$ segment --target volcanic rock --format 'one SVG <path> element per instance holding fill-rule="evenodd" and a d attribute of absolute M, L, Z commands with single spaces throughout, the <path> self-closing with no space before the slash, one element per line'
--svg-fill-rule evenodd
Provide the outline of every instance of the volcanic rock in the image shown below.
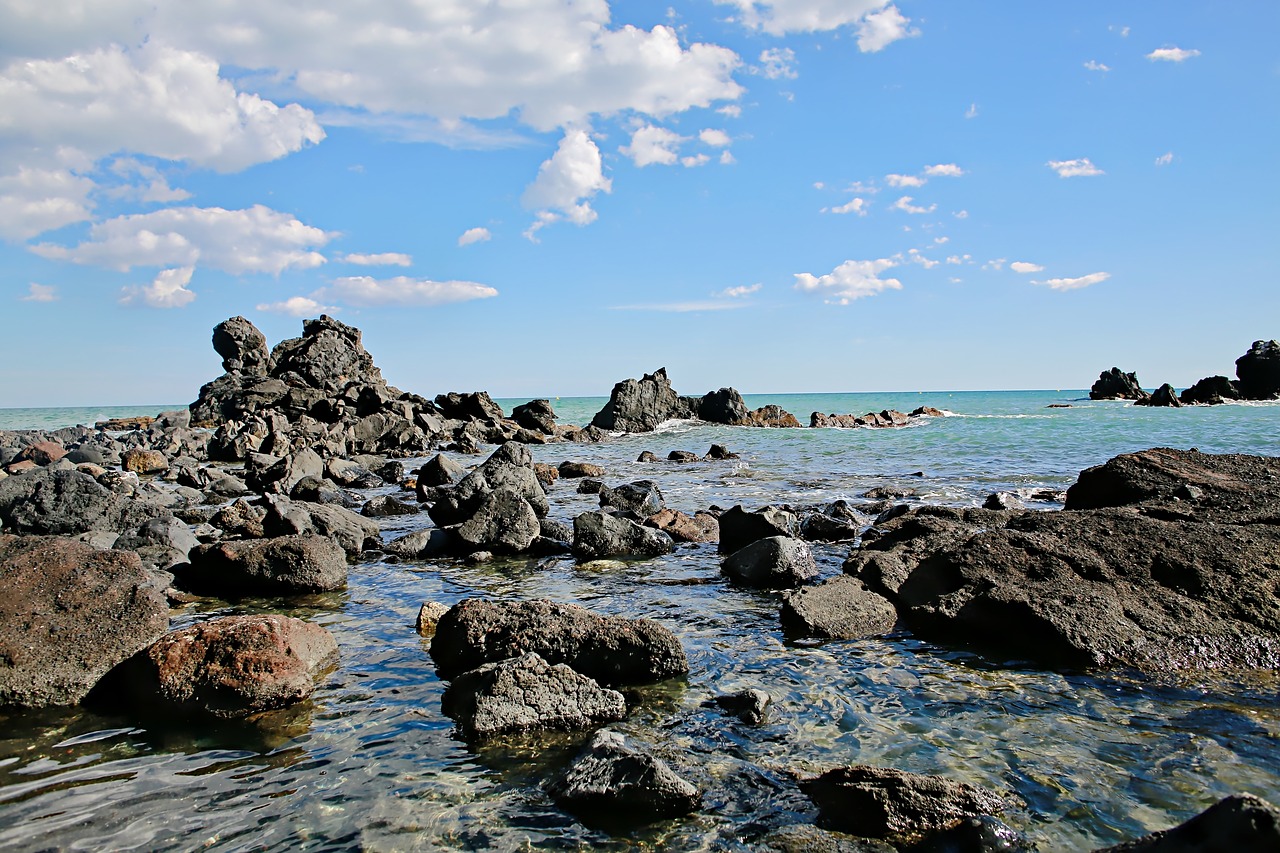
<path fill-rule="evenodd" d="M 1204 378 L 1182 392 L 1179 400 L 1185 405 L 1199 404 L 1208 405 L 1215 405 L 1222 404 L 1229 400 L 1240 400 L 1240 391 L 1238 383 L 1224 376 L 1219 375 Z"/>
<path fill-rule="evenodd" d="M 800 539 L 781 536 L 774 536 L 758 540 L 735 552 L 721 563 L 721 571 L 734 584 L 753 588 L 780 589 L 797 587 L 817 576 L 817 570 L 809 545 Z"/>
<path fill-rule="evenodd" d="M 732 554 L 754 541 L 773 536 L 795 536 L 798 530 L 796 515 L 788 510 L 776 507 L 769 507 L 753 512 L 746 512 L 739 504 L 724 512 L 719 519 L 720 536 L 719 545 L 719 554 Z"/>
<path fill-rule="evenodd" d="M 673 548 L 673 538 L 663 531 L 643 526 L 628 518 L 598 511 L 579 514 L 574 521 L 573 552 L 579 559 L 590 560 L 614 557 L 647 558 L 670 553 Z"/>
<path fill-rule="evenodd" d="M 564 772 L 549 783 L 547 789 L 556 801 L 589 824 L 645 824 L 661 818 L 674 817 L 690 813 L 698 807 L 701 796 L 699 790 L 652 753 L 633 748 L 620 733 L 605 730 L 597 733 L 586 751 L 569 765 Z"/>
<path fill-rule="evenodd" d="M 120 531 L 136 527 L 152 516 L 161 514 L 157 508 L 115 493 L 84 473 L 74 470 L 52 470 L 48 468 L 38 469 L 0 480 L 0 522 L 6 530 L 22 533 L 54 535 L 71 535 L 94 530 Z"/>
<path fill-rule="evenodd" d="M 1258 400 L 1272 399 L 1280 395 L 1280 342 L 1273 340 L 1267 341 L 1259 340 L 1254 342 L 1250 350 L 1236 361 L 1236 370 L 1241 395 L 1243 399 Z"/>
<path fill-rule="evenodd" d="M 838 639 L 857 639 L 884 634 L 892 631 L 897 621 L 897 611 L 889 600 L 867 589 L 861 581 L 848 576 L 839 576 L 817 585 L 785 593 L 780 616 L 784 631 L 791 635 Z"/>
<path fill-rule="evenodd" d="M 1097 400 L 1141 400 L 1149 396 L 1146 391 L 1141 388 L 1135 373 L 1125 373 L 1115 367 L 1101 373 L 1098 380 L 1093 384 L 1089 393 L 1090 399 Z"/>
<path fill-rule="evenodd" d="M 231 374 L 239 373 L 248 376 L 265 376 L 270 356 L 265 336 L 249 321 L 241 316 L 236 316 L 220 323 L 214 327 L 212 340 L 215 351 L 223 357 L 223 368 L 226 373 Z"/>
<path fill-rule="evenodd" d="M 225 594 L 256 593 L 273 594 L 291 594 L 332 591 L 345 588 L 347 580 L 346 554 L 331 538 L 315 535 L 293 535 L 264 540 L 226 541 L 198 546 L 191 551 L 189 568 L 178 573 L 181 583 L 192 591 Z"/>
<path fill-rule="evenodd" d="M 594 478 L 603 478 L 606 474 L 606 470 L 600 466 L 586 462 L 564 461 L 557 468 L 560 477 L 568 479 L 589 477 Z"/>
<path fill-rule="evenodd" d="M 527 501 L 539 517 L 545 517 L 549 510 L 546 494 L 533 469 L 532 457 L 527 447 L 509 442 L 497 448 L 486 461 L 463 478 L 454 489 L 443 495 L 428 511 L 436 525 L 445 526 L 461 523 L 473 515 L 486 495 L 501 488 L 513 491 Z"/>
<path fill-rule="evenodd" d="M 1170 384 L 1165 383 L 1149 396 L 1135 401 L 1135 405 L 1155 407 L 1178 407 L 1182 405 L 1174 388 Z"/>
<path fill-rule="evenodd" d="M 473 550 L 487 550 L 500 553 L 518 553 L 526 550 L 540 534 L 539 517 L 530 504 L 518 491 L 503 487 L 483 495 L 472 516 L 456 527 L 455 532 L 458 538 Z"/>
<path fill-rule="evenodd" d="M 1136 840 L 1099 850 L 1094 853 L 1223 853 L 1273 853 L 1280 848 L 1280 810 L 1268 802 L 1251 794 L 1229 796 L 1195 817 L 1174 828 L 1154 833 Z"/>
<path fill-rule="evenodd" d="M 621 485 L 615 488 L 603 487 L 599 493 L 600 507 L 612 507 L 622 512 L 630 513 L 639 518 L 646 518 L 662 510 L 665 504 L 661 491 L 652 480 L 643 480 Z"/>
<path fill-rule="evenodd" d="M 648 517 L 644 522 L 645 526 L 655 528 L 665 533 L 677 542 L 716 542 L 719 538 L 719 523 L 715 516 L 705 512 L 698 512 L 692 517 L 682 512 L 665 508 L 659 512 Z"/>
<path fill-rule="evenodd" d="M 689 399 L 679 396 L 671 386 L 665 368 L 660 368 L 652 374 L 645 374 L 641 380 L 627 379 L 614 385 L 609 402 L 593 417 L 592 425 L 604 430 L 626 432 L 653 432 L 659 424 L 672 419 L 685 419 L 695 416 L 694 407 Z"/>

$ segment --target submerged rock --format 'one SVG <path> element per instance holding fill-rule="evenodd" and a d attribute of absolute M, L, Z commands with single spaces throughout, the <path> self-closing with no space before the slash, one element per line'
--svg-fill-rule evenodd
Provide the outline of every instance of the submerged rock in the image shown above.
<path fill-rule="evenodd" d="M 664 818 L 675 817 L 693 812 L 700 804 L 700 791 L 654 754 L 633 748 L 620 733 L 605 730 L 597 733 L 586 751 L 547 785 L 548 791 L 557 802 L 588 824 L 623 825 L 640 825 Z"/>
<path fill-rule="evenodd" d="M 620 485 L 616 488 L 604 487 L 599 493 L 600 507 L 612 507 L 620 511 L 631 513 L 641 519 L 654 515 L 663 509 L 665 504 L 662 494 L 657 485 L 649 479 Z"/>
<path fill-rule="evenodd" d="M 764 722 L 767 716 L 769 707 L 772 703 L 772 698 L 765 691 L 754 688 L 749 688 L 734 693 L 717 696 L 711 701 L 723 711 L 736 717 L 748 725 L 758 725 Z"/>
<path fill-rule="evenodd" d="M 837 639 L 858 639 L 892 632 L 897 620 L 897 611 L 889 600 L 867 589 L 861 581 L 848 576 L 840 576 L 826 581 L 818 585 L 789 592 L 784 595 L 780 616 L 783 629 L 790 635 Z"/>

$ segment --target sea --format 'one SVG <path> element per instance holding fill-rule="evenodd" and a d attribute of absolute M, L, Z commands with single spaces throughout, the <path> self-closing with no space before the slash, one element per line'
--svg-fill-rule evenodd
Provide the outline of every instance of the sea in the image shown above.
<path fill-rule="evenodd" d="M 692 545 L 658 559 L 577 564 L 572 558 L 505 560 L 475 567 L 450 560 L 399 561 L 371 552 L 352 566 L 346 592 L 289 599 L 205 600 L 173 611 L 173 627 L 231 613 L 283 612 L 325 625 L 338 639 L 342 660 L 307 703 L 246 722 L 148 721 L 80 708 L 0 714 L 0 850 L 30 850 L 756 850 L 781 827 L 814 822 L 817 813 L 794 781 L 840 765 L 867 764 L 947 777 L 1001 791 L 1011 804 L 1002 819 L 1043 851 L 1092 850 L 1177 824 L 1232 793 L 1253 793 L 1280 805 L 1280 674 L 1265 672 L 1146 675 L 1126 671 L 1062 672 L 918 639 L 906 631 L 859 641 L 792 641 L 779 629 L 779 594 L 731 588 L 721 579 L 715 545 Z M 945 412 L 896 429 L 764 429 L 672 421 L 653 433 L 622 436 L 598 445 L 557 444 L 531 447 L 537 462 L 586 461 L 604 466 L 608 484 L 653 479 L 670 507 L 690 513 L 711 507 L 820 506 L 841 499 L 856 503 L 877 486 L 898 489 L 910 504 L 980 505 L 993 492 L 1013 492 L 1035 510 L 1061 510 L 1053 494 L 1069 487 L 1081 470 L 1123 453 L 1156 446 L 1280 456 L 1280 402 L 1164 409 L 1088 399 L 1082 390 L 1040 391 L 744 395 L 749 407 L 778 403 L 807 424 L 810 412 L 852 414 L 929 406 Z M 441 712 L 443 684 L 413 623 L 423 601 L 451 604 L 468 597 L 570 601 L 603 613 L 657 619 L 677 634 L 690 657 L 688 678 L 627 691 L 629 718 L 613 726 L 639 748 L 663 758 L 703 792 L 698 813 L 628 831 L 587 826 L 556 806 L 543 787 L 581 748 L 587 734 L 503 738 L 469 744 Z M 178 408 L 165 406 L 0 410 L 0 429 L 52 428 Z M 758 687 L 774 699 L 767 721 L 752 727 L 716 710 L 713 696 Z M 549 489 L 552 517 L 566 522 L 597 504 L 568 480 Z M 740 458 L 720 461 L 639 463 L 640 452 L 706 451 L 721 443 Z M 587 424 L 606 398 L 551 398 L 560 423 Z M 852 544 L 814 545 L 822 578 L 836 576 Z M 431 525 L 425 513 L 385 520 L 384 539 Z M 524 400 L 499 400 L 507 411 Z M 390 485 L 365 496 L 398 492 Z"/>

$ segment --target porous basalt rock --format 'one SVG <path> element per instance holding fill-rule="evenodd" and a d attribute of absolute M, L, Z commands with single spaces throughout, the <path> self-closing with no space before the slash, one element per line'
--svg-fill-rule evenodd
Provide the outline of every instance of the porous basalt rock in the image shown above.
<path fill-rule="evenodd" d="M 1092 386 L 1089 393 L 1090 399 L 1097 400 L 1141 400 L 1149 396 L 1147 392 L 1141 388 L 1135 373 L 1124 373 L 1118 367 L 1114 367 L 1101 373 L 1098 380 Z"/>
<path fill-rule="evenodd" d="M 252 593 L 291 594 L 331 591 L 346 588 L 348 570 L 344 550 L 330 538 L 317 535 L 293 535 L 264 540 L 226 541 L 198 546 L 190 554 L 190 567 L 178 573 L 180 582 L 192 591 L 226 594 Z"/>
<path fill-rule="evenodd" d="M 696 809 L 700 800 L 700 791 L 658 757 L 649 752 L 633 748 L 620 733 L 605 730 L 597 733 L 585 752 L 548 784 L 547 791 L 562 805 L 590 824 L 617 825 L 645 824 L 658 819 L 686 814 Z"/>
<path fill-rule="evenodd" d="M 608 403 L 593 417 L 592 425 L 604 430 L 626 432 L 652 432 L 660 424 L 668 420 L 692 418 L 696 413 L 691 399 L 679 396 L 672 387 L 665 368 L 660 368 L 651 374 L 645 374 L 640 380 L 626 379 L 616 384 L 612 390 Z"/>

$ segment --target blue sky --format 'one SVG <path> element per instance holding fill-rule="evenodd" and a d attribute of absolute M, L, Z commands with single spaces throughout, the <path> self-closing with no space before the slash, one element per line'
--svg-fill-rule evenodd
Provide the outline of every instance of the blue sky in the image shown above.
<path fill-rule="evenodd" d="M 373 5 L 292 0 L 0 0 L 5 34 L 0 40 L 0 406 L 184 403 L 221 368 L 208 340 L 214 323 L 241 313 L 275 342 L 300 333 L 301 318 L 327 312 L 357 326 L 389 382 L 420 394 L 482 389 L 503 397 L 607 394 L 614 381 L 664 366 L 684 394 L 732 384 L 746 393 L 1087 387 L 1105 367 L 1136 370 L 1144 385 L 1183 385 L 1233 367 L 1254 339 L 1280 337 L 1280 50 L 1280 3 L 938 3 L 931 0 L 684 0 L 668 4 L 595 0 L 398 0 Z"/>

